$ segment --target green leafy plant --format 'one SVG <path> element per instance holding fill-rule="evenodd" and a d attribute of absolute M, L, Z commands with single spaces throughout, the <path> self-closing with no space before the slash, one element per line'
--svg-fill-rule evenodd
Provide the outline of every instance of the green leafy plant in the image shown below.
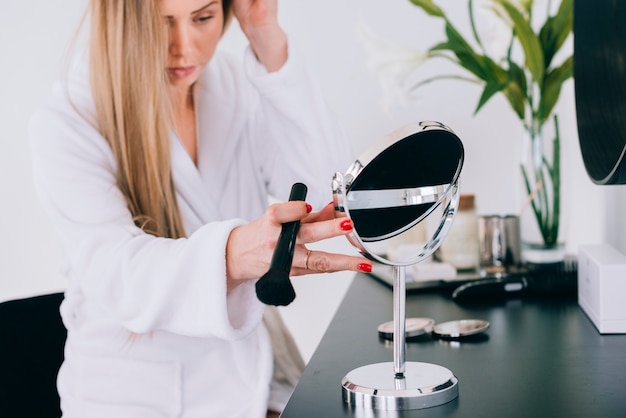
<path fill-rule="evenodd" d="M 460 77 L 456 75 L 440 75 L 421 81 L 413 86 L 414 90 L 427 83 L 446 78 L 461 79 L 477 82 L 484 85 L 474 113 L 480 111 L 487 102 L 498 93 L 503 94 L 511 108 L 522 122 L 532 142 L 531 147 L 535 154 L 531 159 L 534 163 L 520 166 L 531 205 L 545 246 L 557 245 L 560 211 L 560 141 L 557 115 L 553 114 L 563 83 L 573 76 L 573 55 L 556 62 L 557 54 L 572 32 L 573 16 L 573 0 L 562 0 L 555 13 L 551 15 L 551 1 L 547 1 L 547 17 L 537 31 L 533 27 L 533 0 L 492 0 L 490 8 L 495 15 L 507 23 L 510 28 L 510 40 L 504 57 L 492 57 L 487 53 L 476 28 L 474 0 L 468 0 L 469 17 L 474 46 L 458 31 L 441 8 L 432 0 L 410 0 L 412 4 L 420 8 L 429 15 L 444 20 L 446 40 L 432 46 L 424 56 L 424 60 L 443 58 L 449 60 L 471 74 L 472 78 Z M 555 136 L 552 142 L 551 161 L 544 155 L 542 134 L 544 126 L 548 120 L 554 120 Z M 515 61 L 516 56 L 522 56 L 521 60 Z"/>

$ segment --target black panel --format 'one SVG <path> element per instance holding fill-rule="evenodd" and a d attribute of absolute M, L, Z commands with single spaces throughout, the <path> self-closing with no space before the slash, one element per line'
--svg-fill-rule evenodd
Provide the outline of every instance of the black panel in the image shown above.
<path fill-rule="evenodd" d="M 61 416 L 59 397 L 56 387 L 56 379 L 59 368 L 64 358 L 63 353 L 66 336 L 66 332 L 59 313 L 59 307 L 63 299 L 63 293 L 56 293 L 0 303 L 0 416 L 15 418 L 53 418 Z"/>
<path fill-rule="evenodd" d="M 587 173 L 596 184 L 626 184 L 626 163 L 623 158 L 626 148 L 626 3 L 622 0 L 576 0 L 574 12 L 574 71 L 576 106 L 580 147 Z"/>

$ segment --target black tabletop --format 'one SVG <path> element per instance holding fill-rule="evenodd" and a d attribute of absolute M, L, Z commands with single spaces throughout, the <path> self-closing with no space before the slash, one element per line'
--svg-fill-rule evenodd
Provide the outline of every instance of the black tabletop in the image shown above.
<path fill-rule="evenodd" d="M 420 410 L 387 412 L 354 410 L 343 402 L 341 380 L 351 370 L 369 364 L 394 361 L 392 345 L 378 336 L 377 326 L 392 319 L 392 290 L 364 274 L 358 274 L 306 369 L 282 416 L 286 418 L 325 417 L 493 417 L 626 417 L 626 335 L 601 335 L 579 307 L 575 298 L 522 298 L 481 305 L 458 305 L 451 299 L 449 290 L 408 293 L 407 299 L 407 317 L 430 317 L 437 323 L 462 319 L 481 319 L 491 322 L 487 332 L 465 340 L 456 341 L 437 339 L 429 335 L 407 343 L 406 362 L 414 361 L 437 364 L 450 369 L 459 380 L 459 395 L 457 399 L 441 406 Z"/>

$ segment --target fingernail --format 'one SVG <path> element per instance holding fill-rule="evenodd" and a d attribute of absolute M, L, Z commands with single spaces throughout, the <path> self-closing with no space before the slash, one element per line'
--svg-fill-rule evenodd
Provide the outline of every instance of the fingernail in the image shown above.
<path fill-rule="evenodd" d="M 310 204 L 306 203 L 306 209 L 307 213 L 310 213 L 312 210 L 312 206 Z"/>
<path fill-rule="evenodd" d="M 353 229 L 352 222 L 351 220 L 345 220 L 341 222 L 340 227 L 342 230 L 347 231 L 351 230 Z"/>
<path fill-rule="evenodd" d="M 334 205 L 334 201 L 330 201 L 332 202 L 329 202 L 327 206 L 332 205 Z"/>
<path fill-rule="evenodd" d="M 358 270 L 359 270 L 363 272 L 370 273 L 372 270 L 372 264 L 362 263 L 358 265 Z"/>

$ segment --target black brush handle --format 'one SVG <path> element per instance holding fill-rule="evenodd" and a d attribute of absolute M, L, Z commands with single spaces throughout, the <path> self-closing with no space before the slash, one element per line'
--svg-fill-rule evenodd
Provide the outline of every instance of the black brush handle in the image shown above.
<path fill-rule="evenodd" d="M 300 225 L 300 221 L 283 223 L 282 228 L 272 258 L 270 266 L 271 270 L 283 271 L 289 273 L 292 263 L 295 248 L 296 238 Z M 295 183 L 292 187 L 288 201 L 304 201 L 307 193 L 307 186 L 301 183 Z"/>
<path fill-rule="evenodd" d="M 257 295 L 262 302 L 271 305 L 284 305 L 290 302 L 296 296 L 292 285 L 289 279 L 289 275 L 294 255 L 297 234 L 300 226 L 300 221 L 282 223 L 281 231 L 271 261 L 269 271 L 257 281 L 256 286 Z M 288 201 L 304 201 L 307 193 L 307 186 L 301 183 L 295 183 L 292 187 Z M 294 295 L 288 297 L 285 295 Z M 285 299 L 292 299 L 288 301 Z"/>

